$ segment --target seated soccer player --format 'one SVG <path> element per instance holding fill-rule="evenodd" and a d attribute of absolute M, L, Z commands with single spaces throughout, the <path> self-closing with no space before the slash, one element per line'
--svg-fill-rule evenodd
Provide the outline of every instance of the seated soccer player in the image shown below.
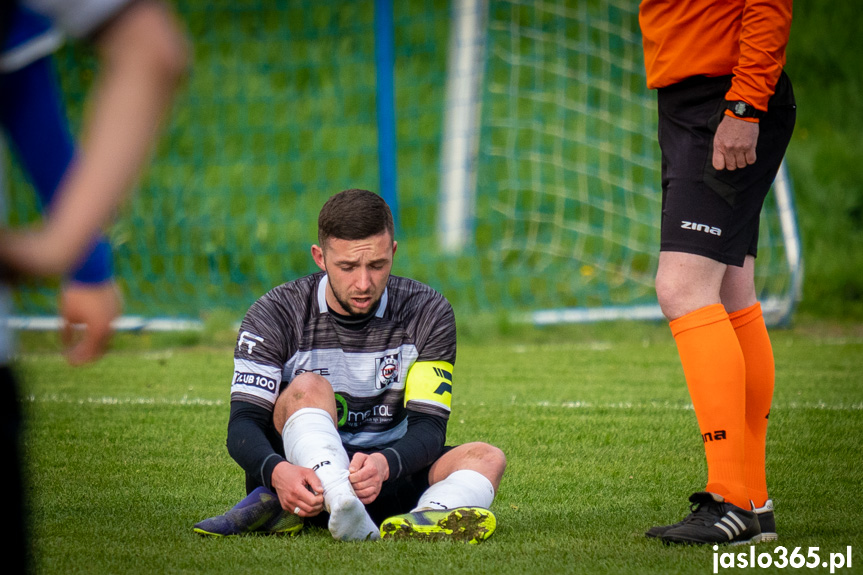
<path fill-rule="evenodd" d="M 446 447 L 446 430 L 454 384 L 452 375 L 456 354 L 456 327 L 451 305 L 441 294 L 414 280 L 390 275 L 397 244 L 390 209 L 378 195 L 364 190 L 347 190 L 330 198 L 319 213 L 318 244 L 311 247 L 312 257 L 322 271 L 278 286 L 259 299 L 244 316 L 237 340 L 227 444 L 230 454 L 245 472 L 247 497 L 223 515 L 204 520 L 193 527 L 199 534 L 220 536 L 247 533 L 298 533 L 305 520 L 327 527 L 335 539 L 344 541 L 386 538 L 450 539 L 479 544 L 495 531 L 495 517 L 489 509 L 507 464 L 501 449 L 479 442 Z"/>

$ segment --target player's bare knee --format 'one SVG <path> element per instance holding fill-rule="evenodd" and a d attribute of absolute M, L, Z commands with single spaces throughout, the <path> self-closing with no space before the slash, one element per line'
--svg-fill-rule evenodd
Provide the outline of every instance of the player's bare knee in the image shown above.
<path fill-rule="evenodd" d="M 296 376 L 280 394 L 274 407 L 273 422 L 280 434 L 284 426 L 290 416 L 300 409 L 307 407 L 323 409 L 333 414 L 335 413 L 335 405 L 333 388 L 327 379 L 313 372 L 307 372 Z"/>
<path fill-rule="evenodd" d="M 507 464 L 506 457 L 503 451 L 497 447 L 483 442 L 475 442 L 462 445 L 465 449 L 462 458 L 462 468 L 468 469 L 472 469 L 486 476 L 492 483 L 496 491 Z"/>
<path fill-rule="evenodd" d="M 282 395 L 288 394 L 295 399 L 299 400 L 305 397 L 314 397 L 320 395 L 333 395 L 333 389 L 329 381 L 319 374 L 312 372 L 305 372 L 298 375 L 292 380 L 287 388 Z"/>

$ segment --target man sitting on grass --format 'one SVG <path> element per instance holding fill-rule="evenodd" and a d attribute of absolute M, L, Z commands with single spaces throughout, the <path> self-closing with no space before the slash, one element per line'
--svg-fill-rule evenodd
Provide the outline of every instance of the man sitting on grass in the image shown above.
<path fill-rule="evenodd" d="M 457 332 L 452 308 L 446 298 L 418 281 L 390 275 L 396 246 L 391 210 L 379 196 L 366 190 L 347 190 L 330 198 L 319 213 L 318 244 L 311 247 L 312 257 L 322 271 L 276 287 L 257 301 L 244 316 L 237 341 L 227 444 L 229 453 L 245 471 L 247 496 L 226 514 L 204 520 L 193 527 L 199 534 L 220 536 L 254 532 L 296 534 L 306 520 L 327 527 L 335 539 L 344 541 L 386 538 L 452 539 L 478 543 L 492 535 L 496 519 L 489 509 L 507 463 L 501 449 L 481 442 L 445 447 L 446 427 L 451 404 Z"/>

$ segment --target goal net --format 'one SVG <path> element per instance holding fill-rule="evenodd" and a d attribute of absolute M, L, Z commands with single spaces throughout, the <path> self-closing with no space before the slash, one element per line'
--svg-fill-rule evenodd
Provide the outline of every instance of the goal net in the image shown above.
<path fill-rule="evenodd" d="M 458 313 L 505 311 L 540 323 L 614 317 L 657 317 L 653 287 L 659 232 L 659 167 L 654 98 L 645 85 L 636 3 L 623 0 L 455 1 L 393 2 L 395 133 L 399 248 L 393 272 L 427 282 L 450 298 Z M 352 187 L 380 190 L 376 77 L 383 72 L 375 64 L 376 7 L 387 4 L 321 0 L 220 3 L 180 0 L 175 5 L 194 47 L 192 68 L 150 165 L 134 196 L 109 230 L 117 278 L 125 294 L 127 314 L 146 318 L 200 319 L 219 309 L 239 317 L 256 298 L 275 285 L 315 271 L 308 249 L 315 242 L 317 211 L 330 194 Z M 771 194 L 762 217 L 757 286 L 777 321 L 788 315 L 798 292 L 800 265 L 789 185 L 785 194 Z M 72 44 L 56 53 L 57 68 L 75 133 L 80 129 L 84 96 L 94 77 L 95 60 L 86 48 Z M 12 157 L 8 187 L 14 224 L 37 218 L 35 199 Z M 32 285 L 18 291 L 18 313 L 24 318 L 54 315 L 56 285 Z"/>

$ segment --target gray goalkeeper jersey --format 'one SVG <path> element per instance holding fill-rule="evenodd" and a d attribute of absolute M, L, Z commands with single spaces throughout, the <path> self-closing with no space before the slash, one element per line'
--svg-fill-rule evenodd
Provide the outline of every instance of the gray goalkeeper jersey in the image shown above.
<path fill-rule="evenodd" d="M 250 308 L 241 324 L 234 356 L 235 371 L 231 388 L 231 400 L 247 402 L 272 410 L 279 393 L 292 379 L 305 372 L 317 372 L 330 382 L 336 394 L 339 431 L 344 445 L 358 448 L 379 447 L 390 444 L 404 435 L 407 429 L 406 409 L 448 417 L 451 403 L 452 369 L 456 354 L 456 329 L 452 307 L 443 296 L 420 282 L 397 276 L 390 276 L 378 308 L 366 323 L 352 327 L 331 314 L 326 303 L 327 275 L 320 272 L 273 288 Z"/>

